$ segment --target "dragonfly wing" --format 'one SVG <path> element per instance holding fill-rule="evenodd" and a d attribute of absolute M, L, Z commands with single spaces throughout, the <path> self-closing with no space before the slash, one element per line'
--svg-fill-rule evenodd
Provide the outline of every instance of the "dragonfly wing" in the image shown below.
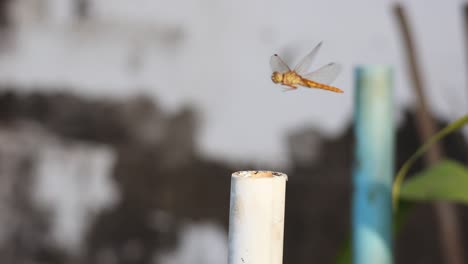
<path fill-rule="evenodd" d="M 302 76 L 303 78 L 323 84 L 330 84 L 334 81 L 341 71 L 341 66 L 338 64 L 334 63 L 330 63 L 322 67 L 317 70 Z"/>
<path fill-rule="evenodd" d="M 302 74 L 306 73 L 306 72 L 310 67 L 312 63 L 322 44 L 322 42 L 321 42 L 315 46 L 313 50 L 306 55 L 297 65 L 294 69 L 295 72 L 301 75 Z"/>
<path fill-rule="evenodd" d="M 277 72 L 284 73 L 290 71 L 290 69 L 286 63 L 276 54 L 275 54 L 271 56 L 270 63 L 271 68 L 272 72 Z"/>

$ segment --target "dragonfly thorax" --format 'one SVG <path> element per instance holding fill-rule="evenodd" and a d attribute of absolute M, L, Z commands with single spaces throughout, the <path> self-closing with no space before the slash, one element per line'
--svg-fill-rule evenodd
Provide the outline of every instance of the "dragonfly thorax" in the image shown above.
<path fill-rule="evenodd" d="M 294 85 L 303 83 L 301 78 L 298 74 L 293 71 L 289 71 L 284 73 L 277 72 L 273 72 L 271 78 L 274 83 L 280 83 L 286 85 Z"/>
<path fill-rule="evenodd" d="M 286 85 L 293 85 L 300 84 L 302 83 L 302 79 L 297 73 L 293 71 L 288 71 L 290 72 L 283 73 L 282 76 L 282 83 Z"/>

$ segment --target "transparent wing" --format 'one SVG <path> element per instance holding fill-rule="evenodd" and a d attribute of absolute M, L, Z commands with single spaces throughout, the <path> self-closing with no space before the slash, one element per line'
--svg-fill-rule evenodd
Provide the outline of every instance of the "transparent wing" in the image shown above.
<path fill-rule="evenodd" d="M 286 63 L 276 54 L 275 54 L 271 57 L 270 62 L 270 64 L 272 72 L 277 72 L 284 73 L 290 71 L 290 69 Z"/>
<path fill-rule="evenodd" d="M 322 44 L 322 42 L 321 42 L 315 46 L 313 50 L 306 55 L 297 65 L 294 69 L 295 72 L 301 75 L 302 74 L 306 73 L 306 72 L 310 67 L 312 63 Z"/>
<path fill-rule="evenodd" d="M 303 78 L 307 79 L 323 84 L 330 84 L 334 81 L 341 71 L 342 67 L 338 64 L 334 63 L 330 63 L 322 67 L 317 70 L 302 76 Z"/>

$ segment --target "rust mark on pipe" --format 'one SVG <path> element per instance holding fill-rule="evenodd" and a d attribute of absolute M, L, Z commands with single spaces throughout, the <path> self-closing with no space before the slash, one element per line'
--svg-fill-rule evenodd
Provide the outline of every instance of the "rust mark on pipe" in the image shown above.
<path fill-rule="evenodd" d="M 259 170 L 253 170 L 251 171 L 240 171 L 233 173 L 233 176 L 236 177 L 241 177 L 246 178 L 250 177 L 255 178 L 261 178 L 280 177 L 284 176 L 288 177 L 286 175 L 280 172 L 269 171 Z"/>
<path fill-rule="evenodd" d="M 253 171 L 255 172 L 251 173 L 251 177 L 258 178 L 260 178 L 273 177 L 273 173 L 270 171 Z"/>

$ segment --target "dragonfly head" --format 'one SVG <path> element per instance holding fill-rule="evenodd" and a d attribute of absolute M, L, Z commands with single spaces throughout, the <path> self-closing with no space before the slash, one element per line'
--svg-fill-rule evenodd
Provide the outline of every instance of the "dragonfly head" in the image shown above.
<path fill-rule="evenodd" d="M 272 81 L 275 83 L 281 83 L 283 80 L 283 74 L 279 72 L 273 72 L 272 76 L 271 77 Z"/>

